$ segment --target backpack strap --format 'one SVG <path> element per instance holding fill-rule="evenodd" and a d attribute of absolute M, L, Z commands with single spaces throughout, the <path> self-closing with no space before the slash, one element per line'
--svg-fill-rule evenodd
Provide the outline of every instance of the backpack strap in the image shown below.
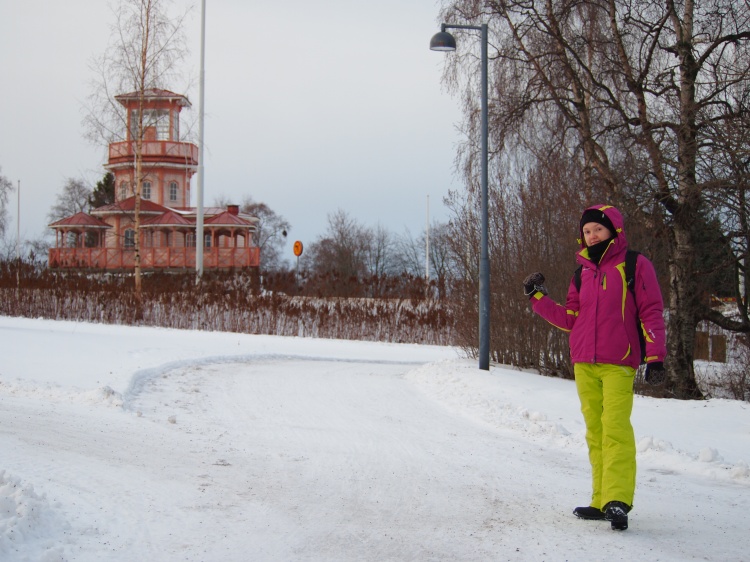
<path fill-rule="evenodd" d="M 574 274 L 573 281 L 577 290 L 580 292 L 581 285 L 581 281 L 582 265 L 578 265 L 580 266 L 575 270 Z"/>
<path fill-rule="evenodd" d="M 635 301 L 635 279 L 637 260 L 640 252 L 633 250 L 627 250 L 625 260 L 625 276 L 628 289 L 631 291 Z M 637 300 L 636 302 L 636 308 L 637 306 Z"/>
<path fill-rule="evenodd" d="M 636 320 L 640 346 L 640 360 L 641 364 L 645 364 L 646 348 L 646 342 L 644 328 L 641 322 L 638 307 L 636 296 L 636 292 L 635 279 L 637 260 L 640 253 L 633 250 L 626 251 L 625 266 L 625 276 L 628 289 L 631 291 L 636 308 Z"/>

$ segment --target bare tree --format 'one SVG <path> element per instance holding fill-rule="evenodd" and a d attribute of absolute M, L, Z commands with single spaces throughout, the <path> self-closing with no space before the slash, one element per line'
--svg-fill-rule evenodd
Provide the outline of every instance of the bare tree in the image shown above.
<path fill-rule="evenodd" d="M 81 179 L 68 178 L 63 187 L 62 192 L 57 195 L 55 204 L 52 206 L 48 214 L 48 221 L 53 222 L 73 215 L 80 212 L 85 212 L 89 210 L 92 191 Z"/>
<path fill-rule="evenodd" d="M 177 69 L 187 51 L 182 26 L 185 16 L 173 17 L 168 16 L 169 0 L 121 0 L 114 11 L 115 22 L 111 29 L 112 42 L 102 56 L 93 63 L 98 75 L 98 82 L 91 96 L 89 112 L 85 120 L 90 138 L 102 139 L 107 143 L 128 138 L 127 131 L 134 142 L 135 196 L 134 230 L 139 234 L 142 184 L 145 177 L 142 154 L 146 127 L 144 112 L 144 101 L 148 90 L 164 88 L 176 77 Z M 135 292 L 137 305 L 136 316 L 141 316 L 141 271 L 140 236 L 136 233 L 134 246 L 135 266 Z M 138 110 L 134 123 L 128 123 L 126 114 L 114 96 L 122 93 L 135 93 L 138 98 Z"/>
<path fill-rule="evenodd" d="M 374 229 L 370 229 L 368 243 L 365 251 L 366 255 L 366 263 L 369 274 L 376 277 L 384 277 L 394 272 L 394 243 L 392 234 L 384 227 L 379 223 Z"/>
<path fill-rule="evenodd" d="M 445 298 L 449 283 L 454 277 L 455 271 L 455 261 L 454 246 L 451 239 L 453 235 L 447 223 L 433 222 L 430 228 L 429 239 L 429 261 L 425 255 L 428 250 L 426 230 L 424 230 L 415 238 L 408 229 L 395 239 L 391 273 L 407 274 L 412 277 L 423 279 L 428 285 L 427 295 L 431 294 L 440 298 Z"/>
<path fill-rule="evenodd" d="M 281 269 L 285 263 L 282 254 L 286 239 L 291 229 L 290 223 L 282 216 L 273 211 L 269 206 L 264 203 L 255 202 L 248 196 L 243 202 L 241 206 L 242 211 L 259 219 L 257 223 L 257 229 L 255 233 L 256 244 L 260 249 L 261 260 L 260 265 L 264 271 L 272 271 Z"/>
<path fill-rule="evenodd" d="M 415 277 L 425 277 L 425 245 L 424 231 L 420 237 L 415 238 L 406 227 L 403 232 L 396 240 L 397 255 L 396 260 L 397 267 L 400 272 L 404 272 Z"/>
<path fill-rule="evenodd" d="M 89 66 L 94 76 L 88 98 L 83 121 L 87 138 L 94 143 L 106 146 L 113 142 L 126 140 L 129 126 L 135 141 L 137 124 L 127 122 L 127 114 L 124 107 L 115 98 L 122 93 L 141 92 L 154 88 L 167 88 L 173 80 L 181 80 L 180 66 L 188 51 L 183 30 L 183 26 L 187 12 L 173 17 L 168 13 L 173 0 L 119 0 L 113 7 L 114 22 L 110 27 L 111 40 L 105 52 L 91 60 Z M 142 118 L 150 118 L 142 114 Z"/>
<path fill-rule="evenodd" d="M 367 262 L 367 254 L 372 237 L 371 231 L 352 218 L 344 211 L 340 209 L 334 213 L 328 215 L 328 226 L 327 231 L 311 244 L 308 259 L 313 272 L 320 275 L 332 274 L 344 279 L 355 278 L 361 278 L 368 273 Z"/>
<path fill-rule="evenodd" d="M 448 281 L 454 277 L 455 270 L 455 266 L 452 253 L 450 249 L 450 229 L 448 224 L 435 222 L 431 227 L 429 250 L 429 259 L 431 274 L 430 280 L 434 280 L 437 287 L 438 293 L 438 298 L 445 298 Z"/>
<path fill-rule="evenodd" d="M 396 266 L 400 271 L 416 277 L 425 277 L 428 264 L 425 256 L 427 249 L 426 233 L 424 229 L 416 239 L 407 228 L 398 238 L 395 243 L 397 249 Z M 430 227 L 429 240 L 429 279 L 450 277 L 453 267 L 454 255 L 451 250 L 450 238 L 451 234 L 447 224 L 434 221 Z"/>
<path fill-rule="evenodd" d="M 731 330 L 750 331 L 748 318 L 731 319 L 710 308 L 703 296 L 710 287 L 701 285 L 706 278 L 695 274 L 701 254 L 711 250 L 696 235 L 710 223 L 712 209 L 706 204 L 716 189 L 746 185 L 746 169 L 724 166 L 716 178 L 707 172 L 724 151 L 714 138 L 715 127 L 728 127 L 747 118 L 747 93 L 750 82 L 750 6 L 730 0 L 674 2 L 670 0 L 580 0 L 572 3 L 559 0 L 453 0 L 442 11 L 443 20 L 458 24 L 490 23 L 493 79 L 491 124 L 495 166 L 503 166 L 500 149 L 541 161 L 544 157 L 542 139 L 552 139 L 580 164 L 583 174 L 582 192 L 589 203 L 600 193 L 635 205 L 654 232 L 664 232 L 669 259 L 669 360 L 667 364 L 672 392 L 681 397 L 700 396 L 693 368 L 695 325 L 703 317 Z M 467 135 L 478 127 L 474 75 L 476 61 L 474 41 L 463 41 L 446 68 L 445 78 L 453 87 L 465 90 Z M 475 176 L 477 150 L 467 142 L 458 156 L 470 182 Z"/>

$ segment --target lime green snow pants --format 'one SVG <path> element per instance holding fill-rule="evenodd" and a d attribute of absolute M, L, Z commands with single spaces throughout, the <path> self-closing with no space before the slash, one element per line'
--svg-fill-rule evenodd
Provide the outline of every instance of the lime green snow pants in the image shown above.
<path fill-rule="evenodd" d="M 633 368 L 619 365 L 578 363 L 574 365 L 575 380 L 586 427 L 586 436 L 592 473 L 592 495 L 591 506 L 601 509 L 610 501 L 621 501 L 632 507 L 635 487 L 636 469 L 636 453 L 634 432 L 630 420 L 633 403 L 633 387 L 635 372 Z"/>

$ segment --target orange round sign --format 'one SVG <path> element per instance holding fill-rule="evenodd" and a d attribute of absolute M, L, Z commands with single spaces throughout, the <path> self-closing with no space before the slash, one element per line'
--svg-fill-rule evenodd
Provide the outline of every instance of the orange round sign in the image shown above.
<path fill-rule="evenodd" d="M 295 241 L 293 247 L 293 249 L 295 256 L 299 257 L 303 252 L 303 245 L 301 241 Z"/>

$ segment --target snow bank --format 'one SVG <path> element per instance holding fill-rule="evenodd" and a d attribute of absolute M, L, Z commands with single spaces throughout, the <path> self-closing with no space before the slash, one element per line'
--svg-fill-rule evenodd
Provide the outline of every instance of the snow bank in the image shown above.
<path fill-rule="evenodd" d="M 527 383 L 535 383 L 539 376 L 493 368 L 490 374 L 484 375 L 477 370 L 473 360 L 448 360 L 426 365 L 410 372 L 406 377 L 418 385 L 423 392 L 455 414 L 461 415 L 496 429 L 509 430 L 522 433 L 530 439 L 545 442 L 554 442 L 563 446 L 581 446 L 583 436 L 579 427 L 574 430 L 559 421 L 554 413 L 529 407 L 528 400 L 522 400 L 498 379 L 504 377 L 528 379 Z M 544 384 L 555 384 L 556 379 L 545 379 Z"/>
<path fill-rule="evenodd" d="M 52 384 L 40 385 L 21 381 L 15 382 L 4 382 L 0 380 L 0 393 L 20 397 L 33 398 L 51 402 L 71 402 L 85 404 L 100 404 L 115 407 L 123 407 L 122 395 L 107 385 L 91 390 L 76 390 L 66 389 Z"/>
<path fill-rule="evenodd" d="M 420 367 L 407 374 L 407 379 L 417 385 L 421 391 L 451 412 L 500 431 L 511 431 L 531 441 L 563 448 L 585 449 L 585 428 L 578 410 L 578 401 L 573 381 L 549 378 L 508 368 L 492 368 L 489 373 L 478 372 L 473 361 L 445 360 Z M 723 400 L 689 402 L 636 396 L 633 417 L 639 458 L 655 463 L 661 471 L 698 475 L 750 485 L 750 459 L 743 457 L 744 449 L 734 446 L 745 430 L 742 426 L 734 428 L 735 434 L 730 434 L 720 417 L 728 411 L 745 408 L 742 402 Z M 681 428 L 676 431 L 664 424 L 663 408 L 667 406 L 676 410 L 673 421 Z M 645 431 L 658 432 L 663 436 L 642 435 Z"/>
<path fill-rule="evenodd" d="M 0 559 L 35 562 L 62 562 L 66 559 L 65 550 L 60 537 L 71 529 L 67 523 L 48 502 L 44 495 L 40 496 L 35 492 L 33 486 L 0 470 Z"/>

